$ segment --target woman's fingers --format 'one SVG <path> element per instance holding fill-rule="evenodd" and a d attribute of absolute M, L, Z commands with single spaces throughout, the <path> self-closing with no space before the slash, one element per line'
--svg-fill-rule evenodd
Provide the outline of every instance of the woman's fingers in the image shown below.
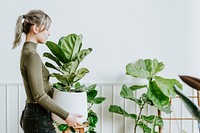
<path fill-rule="evenodd" d="M 78 125 L 75 123 L 72 125 L 75 127 Z"/>
<path fill-rule="evenodd" d="M 76 123 L 76 126 L 82 126 L 84 125 L 80 123 Z"/>
<path fill-rule="evenodd" d="M 83 126 L 83 124 L 81 124 L 76 120 L 79 118 L 84 117 L 82 115 L 78 114 L 76 114 L 70 113 L 67 119 L 66 120 L 66 124 L 67 122 L 68 126 L 76 127 L 79 126 Z"/>

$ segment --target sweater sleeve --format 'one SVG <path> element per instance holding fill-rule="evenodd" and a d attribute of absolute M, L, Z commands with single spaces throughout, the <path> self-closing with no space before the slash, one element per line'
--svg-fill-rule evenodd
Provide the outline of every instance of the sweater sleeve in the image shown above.
<path fill-rule="evenodd" d="M 39 55 L 36 53 L 30 53 L 32 54 L 28 55 L 26 62 L 26 68 L 28 80 L 32 94 L 33 97 L 35 101 L 46 109 L 53 113 L 54 113 L 60 117 L 65 120 L 68 117 L 69 113 L 56 104 L 54 100 L 49 96 L 45 93 L 44 88 L 43 82 L 42 69 L 42 62 Z"/>

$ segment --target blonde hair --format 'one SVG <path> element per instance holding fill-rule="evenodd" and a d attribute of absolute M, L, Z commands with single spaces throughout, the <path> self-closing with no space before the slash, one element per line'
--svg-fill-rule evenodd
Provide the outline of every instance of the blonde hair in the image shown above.
<path fill-rule="evenodd" d="M 30 28 L 32 25 L 36 25 L 42 29 L 39 30 L 43 31 L 44 30 L 48 30 L 51 24 L 51 19 L 46 13 L 41 10 L 37 10 L 35 9 L 30 11 L 25 15 L 20 15 L 17 20 L 15 30 L 15 38 L 14 40 L 12 49 L 16 48 L 21 43 L 21 39 L 22 33 L 28 34 L 30 30 Z"/>

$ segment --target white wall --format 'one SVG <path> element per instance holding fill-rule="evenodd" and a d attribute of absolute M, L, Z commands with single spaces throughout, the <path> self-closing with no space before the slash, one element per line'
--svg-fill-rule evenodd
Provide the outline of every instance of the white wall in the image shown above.
<path fill-rule="evenodd" d="M 199 76 L 200 72 L 199 68 L 200 64 L 198 60 L 200 56 L 199 49 L 200 51 L 200 29 L 199 25 L 200 5 L 200 1 L 176 0 L 106 0 L 51 0 L 47 1 L 43 0 L 36 0 L 32 1 L 22 0 L 13 1 L 9 0 L 4 1 L 0 0 L 0 9 L 1 13 L 0 18 L 0 37 L 0 60 L 1 64 L 0 75 L 0 81 L 5 82 L 21 82 L 19 68 L 20 46 L 15 50 L 11 50 L 11 47 L 14 36 L 14 29 L 17 17 L 25 13 L 34 8 L 41 9 L 48 13 L 51 17 L 53 21 L 51 29 L 51 35 L 49 39 L 57 42 L 60 37 L 70 33 L 83 34 L 84 38 L 83 42 L 85 48 L 92 47 L 93 51 L 85 60 L 82 65 L 83 65 L 89 68 L 90 72 L 83 80 L 85 82 L 100 82 L 104 83 L 117 82 L 131 82 L 132 79 L 128 79 L 125 75 L 125 65 L 140 58 L 157 58 L 165 63 L 166 67 L 162 74 L 168 77 L 175 77 L 179 74 L 185 74 Z M 47 49 L 43 44 L 37 48 L 41 55 Z"/>
<path fill-rule="evenodd" d="M 14 30 L 17 17 L 24 14 L 30 10 L 35 8 L 44 10 L 52 18 L 53 22 L 51 29 L 51 35 L 49 40 L 57 41 L 62 36 L 72 33 L 83 34 L 84 38 L 83 43 L 85 48 L 92 47 L 93 51 L 85 60 L 82 65 L 90 69 L 90 73 L 81 81 L 87 83 L 121 83 L 140 82 L 125 75 L 125 67 L 129 62 L 133 62 L 140 58 L 156 58 L 166 64 L 165 70 L 161 74 L 166 77 L 171 78 L 177 78 L 178 74 L 192 75 L 200 78 L 200 60 L 200 25 L 200 1 L 194 0 L 47 0 L 36 0 L 32 1 L 24 0 L 19 0 L 15 1 L 11 0 L 0 0 L 0 71 L 0 83 L 17 83 L 21 83 L 21 78 L 19 70 L 19 62 L 21 45 L 15 50 L 11 50 L 12 44 L 14 37 Z M 39 54 L 41 54 L 48 49 L 43 45 L 38 47 Z M 0 89 L 0 94 L 5 97 L 2 92 L 6 90 Z M 189 88 L 189 90 L 185 89 L 184 91 L 191 91 Z"/>

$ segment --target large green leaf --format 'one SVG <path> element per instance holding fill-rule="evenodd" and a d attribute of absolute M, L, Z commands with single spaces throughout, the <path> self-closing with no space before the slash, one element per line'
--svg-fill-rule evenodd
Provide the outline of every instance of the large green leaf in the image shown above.
<path fill-rule="evenodd" d="M 147 87 L 147 85 L 135 85 L 128 87 L 133 91 L 137 91 L 135 90 L 141 89 Z"/>
<path fill-rule="evenodd" d="M 53 64 L 46 62 L 45 65 L 50 68 L 54 69 L 62 73 L 63 73 L 60 69 L 59 67 L 55 67 Z"/>
<path fill-rule="evenodd" d="M 90 85 L 90 86 L 86 88 L 87 92 L 87 99 L 88 103 L 97 104 L 98 104 L 102 103 L 105 99 L 105 97 L 96 97 L 97 95 L 97 90 L 95 90 L 96 86 L 96 84 L 92 85 Z"/>
<path fill-rule="evenodd" d="M 164 94 L 165 95 L 168 97 L 173 98 L 176 96 L 176 93 L 174 89 L 173 85 L 176 85 L 182 89 L 182 85 L 175 79 L 169 79 L 163 78 L 159 76 L 155 76 L 154 78 L 156 82 L 157 85 Z"/>
<path fill-rule="evenodd" d="M 57 82 L 59 83 L 54 83 L 53 86 L 53 88 L 55 88 L 60 91 L 66 91 L 65 86 L 66 85 L 62 85 L 64 84 Z"/>
<path fill-rule="evenodd" d="M 164 108 L 170 104 L 170 100 L 169 97 L 165 96 L 158 86 L 157 87 L 156 81 L 152 81 L 154 82 L 150 82 L 148 91 L 147 92 L 147 96 L 151 101 L 152 99 L 152 101 L 156 107 L 160 108 Z"/>
<path fill-rule="evenodd" d="M 59 126 L 58 124 L 58 129 L 61 131 L 65 131 L 70 127 L 66 124 L 60 124 Z"/>
<path fill-rule="evenodd" d="M 141 103 L 143 102 L 139 99 L 136 99 L 133 94 L 133 92 L 130 88 L 125 85 L 123 85 L 120 93 L 120 96 L 126 99 L 127 99 L 131 100 L 135 102 L 139 105 L 143 104 Z"/>
<path fill-rule="evenodd" d="M 151 128 L 147 126 L 144 122 L 140 121 L 139 120 L 138 127 L 139 125 L 141 129 L 142 128 L 144 132 L 145 133 L 158 133 L 155 129 L 155 125 L 153 124 L 152 123 L 153 127 L 151 127 Z"/>
<path fill-rule="evenodd" d="M 138 123 L 137 124 L 142 130 L 143 128 L 144 133 L 151 133 L 152 129 L 146 125 L 146 124 L 141 121 Z"/>
<path fill-rule="evenodd" d="M 133 119 L 136 119 L 137 115 L 134 114 L 130 114 L 128 113 L 119 106 L 115 105 L 110 105 L 109 109 L 109 113 L 110 112 L 116 113 L 122 115 L 126 117 L 129 117 Z"/>
<path fill-rule="evenodd" d="M 75 55 L 73 59 L 74 60 L 78 60 L 78 62 L 81 62 L 91 51 L 92 53 L 92 48 L 87 48 L 89 49 L 84 49 L 77 53 Z"/>
<path fill-rule="evenodd" d="M 195 104 L 193 104 L 195 103 L 191 101 L 193 100 L 191 100 L 181 92 L 179 88 L 175 85 L 174 88 L 176 92 L 182 100 L 184 103 L 187 109 L 195 119 L 199 122 L 200 122 L 200 108 Z"/>
<path fill-rule="evenodd" d="M 89 103 L 91 103 L 91 102 L 97 95 L 97 90 L 94 89 L 87 92 L 87 98 Z"/>
<path fill-rule="evenodd" d="M 102 103 L 105 99 L 105 97 L 97 97 L 92 100 L 94 104 L 98 104 Z"/>
<path fill-rule="evenodd" d="M 72 87 L 73 83 L 75 83 L 75 80 L 74 80 L 76 76 L 76 74 L 74 73 L 70 73 L 70 74 L 66 76 L 68 83 L 71 84 Z"/>
<path fill-rule="evenodd" d="M 164 68 L 164 64 L 162 62 L 158 62 L 157 59 L 152 60 L 148 59 L 142 60 L 144 59 L 141 59 L 139 60 L 134 63 L 129 63 L 126 67 L 126 74 L 129 75 L 130 75 L 137 78 L 145 78 L 149 79 L 153 77 L 153 76 L 159 72 Z"/>
<path fill-rule="evenodd" d="M 142 119 L 149 123 L 154 123 L 156 126 L 163 127 L 164 124 L 162 118 L 158 116 L 152 115 L 148 116 L 142 115 Z"/>
<path fill-rule="evenodd" d="M 79 65 L 79 62 L 77 61 L 72 61 L 68 63 L 66 63 L 62 66 L 63 70 L 65 70 L 69 73 L 66 73 L 66 75 L 72 73 L 76 73 L 76 71 Z"/>
<path fill-rule="evenodd" d="M 150 71 L 149 73 L 146 69 L 146 66 L 143 60 L 140 60 L 138 61 L 133 64 L 134 63 L 129 63 L 126 67 L 126 74 L 129 75 L 130 75 L 137 78 L 146 78 L 150 77 Z"/>
<path fill-rule="evenodd" d="M 77 83 L 74 83 L 73 87 L 75 88 L 74 91 L 75 92 L 86 92 L 86 86 L 83 84 L 82 86 L 79 82 L 75 82 Z"/>
<path fill-rule="evenodd" d="M 88 118 L 87 119 L 89 123 L 90 128 L 91 127 L 97 127 L 95 126 L 98 121 L 98 119 L 97 115 L 93 110 L 89 110 L 88 113 Z"/>
<path fill-rule="evenodd" d="M 50 59 L 55 62 L 58 66 L 62 66 L 62 65 L 58 59 L 58 58 L 52 55 L 51 53 L 46 52 L 42 54 L 44 55 L 43 56 Z"/>
<path fill-rule="evenodd" d="M 150 69 L 146 69 L 150 72 L 151 72 L 151 76 L 156 75 L 156 74 L 164 69 L 164 63 L 162 62 L 158 62 L 158 60 L 157 59 L 149 60 L 151 59 L 146 59 L 145 62 L 150 62 L 150 64 L 146 66 L 150 66 L 148 68 Z"/>
<path fill-rule="evenodd" d="M 52 73 L 51 76 L 56 78 L 57 80 L 58 78 L 58 82 L 59 81 L 63 84 L 64 84 L 68 83 L 66 77 L 65 76 L 58 73 Z"/>
<path fill-rule="evenodd" d="M 75 55 L 75 54 L 79 52 L 82 46 L 82 35 L 71 34 L 65 37 L 61 37 L 59 40 L 58 44 L 64 52 L 68 60 L 69 59 L 71 61 L 72 61 Z"/>
<path fill-rule="evenodd" d="M 123 85 L 121 90 L 120 95 L 121 96 L 124 98 L 129 99 L 133 99 L 134 98 L 133 93 L 131 89 L 125 85 Z"/>
<path fill-rule="evenodd" d="M 95 89 L 97 85 L 98 84 L 93 84 L 91 85 L 86 88 L 87 92 L 88 92 Z"/>
<path fill-rule="evenodd" d="M 50 50 L 61 62 L 66 63 L 70 61 L 66 58 L 66 57 L 62 49 L 55 43 L 51 41 L 47 41 L 46 44 Z"/>
<path fill-rule="evenodd" d="M 81 68 L 77 70 L 75 79 L 73 80 L 76 82 L 85 76 L 85 74 L 89 73 L 89 70 L 86 68 Z"/>

